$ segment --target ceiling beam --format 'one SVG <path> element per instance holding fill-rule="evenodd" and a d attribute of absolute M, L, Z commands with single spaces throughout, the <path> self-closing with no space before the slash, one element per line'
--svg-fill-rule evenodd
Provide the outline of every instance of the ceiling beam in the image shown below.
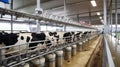
<path fill-rule="evenodd" d="M 45 10 L 52 10 L 62 8 L 64 7 L 64 4 L 56 6 L 55 7 L 45 8 L 46 9 L 42 8 Z M 26 4 L 26 5 L 13 9 L 16 10 L 21 9 L 26 7 L 35 5 L 36 2 L 31 2 L 30 4 Z M 82 2 L 86 2 L 90 0 L 82 0 L 82 1 L 71 3 L 66 3 L 67 6 L 78 4 Z M 47 2 L 54 1 L 56 0 L 48 0 L 46 1 L 42 1 L 41 4 L 43 4 Z"/>
<path fill-rule="evenodd" d="M 68 3 L 66 1 L 66 6 L 69 6 L 77 4 L 84 2 L 91 1 L 89 0 L 83 0 L 78 2 Z M 64 7 L 64 4 L 60 5 L 54 7 L 44 9 L 46 10 L 52 10 L 62 8 Z"/>
<path fill-rule="evenodd" d="M 24 5 L 19 6 L 21 7 L 15 8 L 14 9 L 14 10 L 18 10 L 26 7 L 35 5 L 36 4 L 36 0 L 32 1 L 31 2 L 31 3 Z M 41 3 L 45 3 L 51 1 L 55 1 L 53 0 L 41 0 Z"/>

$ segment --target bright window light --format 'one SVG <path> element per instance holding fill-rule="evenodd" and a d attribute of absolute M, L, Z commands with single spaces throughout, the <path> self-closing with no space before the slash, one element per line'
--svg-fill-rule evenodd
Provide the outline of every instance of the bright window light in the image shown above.
<path fill-rule="evenodd" d="M 93 7 L 96 7 L 97 5 L 95 0 L 92 0 L 90 1 Z"/>
<path fill-rule="evenodd" d="M 100 15 L 100 12 L 97 12 L 97 15 Z"/>
<path fill-rule="evenodd" d="M 102 19 L 101 15 L 99 18 L 100 19 Z"/>

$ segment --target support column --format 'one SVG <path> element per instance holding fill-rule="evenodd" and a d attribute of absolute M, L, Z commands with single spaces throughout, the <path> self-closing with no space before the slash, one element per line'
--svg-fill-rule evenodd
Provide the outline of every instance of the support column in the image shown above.
<path fill-rule="evenodd" d="M 72 56 L 75 56 L 76 55 L 77 47 L 76 45 L 72 45 Z"/>
<path fill-rule="evenodd" d="M 67 47 L 66 49 L 65 47 L 65 61 L 66 59 L 69 63 L 71 59 L 71 50 L 72 48 L 71 47 Z"/>
<path fill-rule="evenodd" d="M 45 67 L 45 59 L 46 58 L 42 57 L 34 60 L 32 60 L 32 64 L 33 62 L 36 66 L 37 67 Z"/>
<path fill-rule="evenodd" d="M 46 57 L 48 61 L 48 66 L 46 67 L 55 67 L 55 62 L 56 54 L 52 53 L 54 54 L 50 54 L 46 56 Z"/>
<path fill-rule="evenodd" d="M 64 67 L 62 66 L 63 64 L 63 51 L 62 50 L 60 51 L 56 51 L 56 67 Z"/>
<path fill-rule="evenodd" d="M 11 14 L 11 24 L 10 22 L 11 26 L 11 33 L 13 33 L 13 14 Z M 13 0 L 11 0 L 11 2 L 10 7 L 12 11 L 13 9 Z"/>

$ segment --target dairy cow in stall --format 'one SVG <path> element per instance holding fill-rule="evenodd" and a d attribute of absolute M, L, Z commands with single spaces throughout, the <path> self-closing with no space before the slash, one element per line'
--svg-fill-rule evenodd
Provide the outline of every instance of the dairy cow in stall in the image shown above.
<path fill-rule="evenodd" d="M 70 43 L 75 41 L 80 40 L 81 34 L 81 32 L 46 32 L 47 39 L 48 38 L 49 38 L 54 46 L 60 44 L 66 43 Z"/>
<path fill-rule="evenodd" d="M 75 33 L 71 32 L 42 32 L 38 33 L 1 33 L 0 40 L 4 46 L 18 45 L 23 44 L 25 45 L 23 45 L 19 47 L 10 48 L 6 49 L 5 53 L 6 52 L 17 50 L 20 48 L 20 49 L 24 51 L 20 51 L 22 52 L 26 52 L 23 50 L 25 50 L 29 48 L 27 47 L 32 48 L 30 50 L 36 49 L 32 47 L 36 47 L 35 46 L 38 48 L 40 48 L 51 47 L 49 46 L 60 44 L 73 42 L 73 34 Z M 24 44 L 29 42 L 36 41 L 40 41 L 43 40 L 41 41 L 46 40 L 45 42 L 41 42 L 35 43 L 26 44 Z M 2 37 L 2 41 L 1 39 Z M 41 45 L 38 45 L 39 44 Z"/>
<path fill-rule="evenodd" d="M 46 36 L 44 32 L 39 32 L 41 33 L 0 33 L 0 47 L 2 47 L 15 45 L 17 46 L 15 47 L 4 49 L 2 50 L 2 54 L 8 53 L 14 51 L 16 51 L 20 49 L 21 51 L 21 53 L 25 53 L 27 50 L 27 49 L 30 51 L 33 50 L 42 49 L 48 47 L 52 45 L 50 40 L 44 41 L 43 43 L 43 40 L 46 40 Z M 3 56 L 3 58 L 12 56 L 20 53 L 18 52 L 14 53 L 13 53 Z M 37 41 L 41 41 L 42 39 L 42 42 L 33 43 L 27 44 L 29 42 Z M 20 45 L 20 44 L 24 44 L 20 46 L 20 47 L 16 45 Z M 27 48 L 29 48 L 31 49 L 29 49 Z M 48 44 L 49 43 L 51 44 Z"/>
<path fill-rule="evenodd" d="M 76 31 L 78 32 L 74 32 L 74 36 L 73 41 L 79 41 L 81 39 L 82 33 L 81 31 Z"/>

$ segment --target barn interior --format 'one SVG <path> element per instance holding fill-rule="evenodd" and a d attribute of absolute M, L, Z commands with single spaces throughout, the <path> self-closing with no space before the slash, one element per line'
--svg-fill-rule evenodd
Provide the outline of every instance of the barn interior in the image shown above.
<path fill-rule="evenodd" d="M 119 43 L 119 33 L 120 29 L 119 20 L 119 5 L 120 1 L 118 0 L 0 0 L 0 67 L 119 67 L 120 58 L 118 57 L 120 56 L 119 49 L 120 48 Z"/>

